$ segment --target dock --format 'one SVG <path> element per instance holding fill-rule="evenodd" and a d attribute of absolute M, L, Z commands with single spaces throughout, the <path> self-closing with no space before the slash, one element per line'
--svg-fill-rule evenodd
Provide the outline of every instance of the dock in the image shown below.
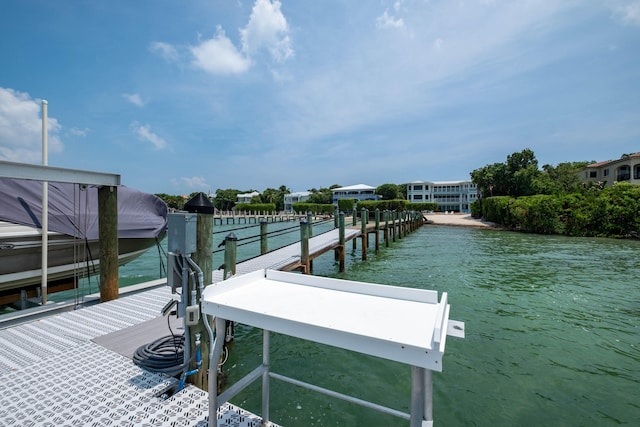
<path fill-rule="evenodd" d="M 165 335 L 169 334 L 165 319 L 160 318 L 160 310 L 171 297 L 169 288 L 163 286 L 112 301 L 73 311 L 61 313 L 0 330 L 0 340 L 3 344 L 0 348 L 0 424 L 6 426 L 42 425 L 71 426 L 85 425 L 100 426 L 107 425 L 130 426 L 150 425 L 159 426 L 206 426 L 208 422 L 208 393 L 190 385 L 169 397 L 164 392 L 178 384 L 176 379 L 144 370 L 133 363 L 132 359 L 106 347 L 109 340 L 100 341 L 111 334 L 126 332 L 155 322 L 164 327 L 151 328 Z M 261 421 L 259 417 L 231 404 L 225 404 L 218 411 L 219 425 L 257 427 Z M 151 333 L 140 346 L 154 339 Z"/>
<path fill-rule="evenodd" d="M 206 426 L 208 422 L 209 393 L 188 384 L 180 391 L 174 393 L 178 380 L 163 374 L 153 373 L 139 367 L 132 360 L 133 349 L 170 334 L 167 318 L 161 315 L 162 308 L 172 297 L 165 278 L 148 283 L 148 288 L 114 300 L 77 309 L 69 305 L 61 313 L 54 310 L 32 317 L 21 315 L 18 323 L 0 319 L 0 397 L 0 425 L 54 425 L 58 426 L 101 425 L 135 426 L 144 425 L 173 426 Z M 298 242 L 236 264 L 236 276 L 264 269 L 291 271 L 301 268 L 301 246 Z M 227 402 L 217 410 L 218 426 L 257 427 L 263 422 L 260 417 Z M 332 250 L 342 248 L 339 228 L 309 238 L 309 258 L 313 259 Z M 344 228 L 344 242 L 361 237 L 365 247 L 368 233 L 390 232 L 377 225 L 367 223 L 363 226 Z M 217 270 L 212 273 L 213 282 L 223 281 L 223 271 Z"/>

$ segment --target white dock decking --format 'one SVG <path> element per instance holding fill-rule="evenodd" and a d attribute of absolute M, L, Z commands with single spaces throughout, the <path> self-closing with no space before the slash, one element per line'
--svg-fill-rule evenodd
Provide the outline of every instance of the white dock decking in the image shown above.
<path fill-rule="evenodd" d="M 158 287 L 86 308 L 38 317 L 20 324 L 0 329 L 0 426 L 54 426 L 104 425 L 133 426 L 147 425 L 160 426 L 206 426 L 208 421 L 208 394 L 190 385 L 167 399 L 162 396 L 164 390 L 178 380 L 149 372 L 135 365 L 131 359 L 101 345 L 100 337 L 152 320 L 160 316 L 160 310 L 171 297 L 169 288 L 162 285 L 162 281 L 154 281 Z M 265 268 L 278 269 L 293 265 L 300 262 L 300 244 L 299 242 L 237 264 L 237 276 Z M 260 426 L 261 418 L 231 404 L 226 403 L 218 409 L 218 425 L 240 427 Z M 337 247 L 339 235 L 337 229 L 310 238 L 309 253 L 311 258 Z M 360 230 L 345 229 L 345 242 L 360 235 Z M 213 271 L 213 282 L 222 280 L 223 271 Z M 138 345 L 150 343 L 156 337 L 152 337 Z"/>
<path fill-rule="evenodd" d="M 95 342 L 96 338 L 158 317 L 162 307 L 170 298 L 169 288 L 161 287 L 86 308 L 45 317 L 0 331 L 0 426 L 110 426 L 206 426 L 208 421 L 208 394 L 190 385 L 171 397 L 163 398 L 162 391 L 178 380 L 147 371 L 135 365 L 131 359 L 108 349 Z M 260 426 L 261 418 L 230 404 L 225 404 L 218 412 L 219 424 L 227 426 Z"/>

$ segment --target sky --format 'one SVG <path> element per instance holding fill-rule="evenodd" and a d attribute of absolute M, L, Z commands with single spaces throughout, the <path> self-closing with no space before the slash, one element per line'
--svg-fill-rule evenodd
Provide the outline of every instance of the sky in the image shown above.
<path fill-rule="evenodd" d="M 540 165 L 579 161 L 605 161 L 640 150 L 640 0 L 404 0 L 324 1 L 288 0 L 5 0 L 0 3 L 0 160 L 42 165 L 41 101 L 48 101 L 48 165 L 120 174 L 122 184 L 149 193 L 187 194 L 221 189 L 256 190 L 285 186 L 293 192 L 332 186 L 402 184 L 417 181 L 469 180 L 470 172 L 527 148 L 533 150 Z"/>

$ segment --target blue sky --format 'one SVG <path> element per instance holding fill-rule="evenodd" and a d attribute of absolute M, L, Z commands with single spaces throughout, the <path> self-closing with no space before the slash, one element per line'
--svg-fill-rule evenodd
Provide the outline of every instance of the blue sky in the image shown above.
<path fill-rule="evenodd" d="M 617 159 L 624 153 L 640 151 L 640 0 L 315 1 L 271 0 L 109 0 L 6 0 L 0 4 L 0 160 L 41 164 L 40 100 L 48 100 L 49 134 L 49 165 L 121 174 L 124 185 L 148 192 L 178 194 L 229 188 L 260 191 L 284 185 L 294 191 L 338 185 L 397 183 L 468 179 L 470 171 L 505 159 L 508 154 L 530 147 L 541 165 L 572 161 Z"/>

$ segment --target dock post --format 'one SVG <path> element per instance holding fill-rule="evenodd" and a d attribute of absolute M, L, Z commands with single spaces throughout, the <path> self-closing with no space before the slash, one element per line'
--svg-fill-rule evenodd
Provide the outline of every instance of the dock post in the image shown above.
<path fill-rule="evenodd" d="M 364 262 L 367 258 L 367 249 L 368 245 L 367 232 L 368 216 L 368 212 L 365 208 L 361 208 L 361 227 L 362 249 L 362 259 Z"/>
<path fill-rule="evenodd" d="M 119 295 L 118 260 L 119 249 L 118 248 L 118 217 L 117 194 L 117 187 L 113 186 L 103 186 L 98 189 L 99 229 L 100 255 L 100 298 L 101 302 L 117 299 Z"/>
<path fill-rule="evenodd" d="M 339 250 L 340 254 L 339 261 L 339 272 L 344 272 L 345 268 L 345 216 L 343 212 L 340 212 L 339 217 L 339 246 L 340 244 Z"/>
<path fill-rule="evenodd" d="M 384 235 L 385 247 L 389 247 L 389 211 L 385 209 L 384 214 L 384 220 L 385 224 L 384 231 Z"/>
<path fill-rule="evenodd" d="M 266 220 L 261 220 L 260 223 L 260 247 L 261 255 L 263 255 L 268 252 L 268 236 L 267 232 L 268 228 L 268 224 Z"/>
<path fill-rule="evenodd" d="M 307 212 L 307 219 L 308 235 L 308 239 L 311 239 L 313 236 L 313 228 L 312 230 L 313 224 L 313 213 L 309 212 Z M 309 272 L 313 272 L 313 260 L 309 259 Z"/>
<path fill-rule="evenodd" d="M 196 251 L 193 255 L 193 260 L 202 271 L 202 286 L 206 287 L 212 283 L 213 221 L 214 207 L 205 193 L 199 193 L 185 203 L 184 209 L 188 212 L 197 214 L 196 223 Z M 207 390 L 208 380 L 209 361 L 207 357 L 203 357 L 199 368 L 195 361 L 191 362 L 189 369 L 199 369 L 196 373 L 188 378 L 190 382 L 202 390 Z M 196 345 L 196 336 L 207 337 L 208 335 L 204 322 L 210 320 L 204 316 L 200 316 L 198 323 L 194 326 L 189 328 L 189 337 L 187 341 L 190 345 L 190 354 L 195 354 L 197 350 Z M 214 345 L 207 339 L 201 339 L 200 350 L 202 355 L 209 355 L 209 347 Z M 198 303 L 202 296 L 198 284 L 193 284 Z"/>
<path fill-rule="evenodd" d="M 403 238 L 404 224 L 403 226 L 404 211 L 400 212 L 398 212 L 398 239 L 402 239 Z"/>
<path fill-rule="evenodd" d="M 225 238 L 224 264 L 223 279 L 224 280 L 228 279 L 229 273 L 234 276 L 236 273 L 237 238 L 236 235 L 231 231 Z"/>
<path fill-rule="evenodd" d="M 380 210 L 376 207 L 375 214 L 375 251 L 378 252 L 379 250 L 379 245 L 380 241 L 379 237 L 380 225 Z"/>
<path fill-rule="evenodd" d="M 302 220 L 300 223 L 301 243 L 301 263 L 304 270 L 304 274 L 310 274 L 309 249 L 309 231 L 308 224 L 306 220 Z"/>
<path fill-rule="evenodd" d="M 397 232 L 396 227 L 397 211 L 393 211 L 392 213 L 391 211 L 392 227 L 392 241 L 395 242 L 396 242 L 396 236 Z"/>
<path fill-rule="evenodd" d="M 339 227 L 339 212 L 337 207 L 334 211 L 334 227 L 337 228 Z"/>
<path fill-rule="evenodd" d="M 355 227 L 357 223 L 357 212 L 355 208 L 356 207 L 354 207 L 352 215 L 353 217 L 352 221 L 352 225 Z M 353 251 L 357 250 L 356 249 L 356 238 L 354 238 L 353 240 L 352 238 L 353 246 Z"/>

